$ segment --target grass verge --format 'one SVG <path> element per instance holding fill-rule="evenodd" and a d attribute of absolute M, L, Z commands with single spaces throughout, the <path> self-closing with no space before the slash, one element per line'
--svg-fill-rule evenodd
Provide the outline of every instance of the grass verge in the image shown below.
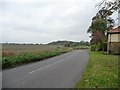
<path fill-rule="evenodd" d="M 67 48 L 55 48 L 57 49 L 46 50 L 48 51 L 43 51 L 39 53 L 26 52 L 25 54 L 25 52 L 21 54 L 11 56 L 3 57 L 2 58 L 2 67 L 3 69 L 10 68 L 20 65 L 32 62 L 39 61 L 43 60 L 44 59 L 59 55 L 63 53 L 65 53 L 70 51 L 73 49 Z"/>
<path fill-rule="evenodd" d="M 118 81 L 119 83 L 118 74 L 118 55 L 106 55 L 101 52 L 91 52 L 90 50 L 89 55 L 90 55 L 89 57 L 89 61 L 85 71 L 82 76 L 80 80 L 75 86 L 75 88 L 118 88 Z"/>

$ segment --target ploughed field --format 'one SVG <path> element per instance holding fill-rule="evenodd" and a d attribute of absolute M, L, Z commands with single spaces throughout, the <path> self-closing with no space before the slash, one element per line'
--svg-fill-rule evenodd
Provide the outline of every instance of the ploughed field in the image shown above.
<path fill-rule="evenodd" d="M 3 44 L 2 47 L 2 67 L 3 69 L 8 68 L 14 67 L 22 64 L 33 62 L 38 61 L 51 57 L 62 54 L 63 53 L 64 53 L 68 52 L 72 50 L 72 48 L 70 48 L 58 45 L 36 45 L 30 44 L 32 45 L 28 44 Z"/>

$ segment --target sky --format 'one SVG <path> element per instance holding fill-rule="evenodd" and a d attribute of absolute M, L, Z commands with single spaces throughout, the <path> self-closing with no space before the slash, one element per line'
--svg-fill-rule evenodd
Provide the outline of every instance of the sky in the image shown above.
<path fill-rule="evenodd" d="M 83 41 L 88 41 L 90 40 L 89 35 L 87 32 L 87 30 L 90 25 L 92 17 L 96 14 L 97 8 L 94 6 L 102 0 L 0 0 L 0 12 L 2 12 L 0 15 L 0 25 L 2 32 L 3 33 L 0 33 L 2 36 L 2 42 L 17 43 L 41 43 L 45 44 L 53 41 L 62 40 L 78 41 L 85 40 Z"/>

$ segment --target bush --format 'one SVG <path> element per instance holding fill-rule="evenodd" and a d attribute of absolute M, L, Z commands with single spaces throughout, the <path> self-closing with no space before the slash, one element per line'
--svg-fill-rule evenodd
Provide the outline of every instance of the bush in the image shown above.
<path fill-rule="evenodd" d="M 10 60 L 9 60 L 6 58 L 2 58 L 2 68 L 9 68 L 7 67 L 11 66 L 11 64 Z"/>
<path fill-rule="evenodd" d="M 104 42 L 102 48 L 103 51 L 107 51 L 107 42 Z"/>
<path fill-rule="evenodd" d="M 102 51 L 102 43 L 98 43 L 96 46 L 96 51 Z"/>
<path fill-rule="evenodd" d="M 91 51 L 96 51 L 96 45 L 91 45 Z"/>
<path fill-rule="evenodd" d="M 99 44 L 91 45 L 91 51 L 107 51 L 107 43 L 97 43 Z"/>

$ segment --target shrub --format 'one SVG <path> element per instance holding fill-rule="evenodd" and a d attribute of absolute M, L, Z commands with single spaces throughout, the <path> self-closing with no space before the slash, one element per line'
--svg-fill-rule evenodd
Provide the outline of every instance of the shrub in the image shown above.
<path fill-rule="evenodd" d="M 96 49 L 96 45 L 91 45 L 91 51 L 95 51 Z"/>
<path fill-rule="evenodd" d="M 100 43 L 92 45 L 91 46 L 91 51 L 107 51 L 107 43 L 106 42 L 104 43 Z"/>
<path fill-rule="evenodd" d="M 98 43 L 96 46 L 96 51 L 102 51 L 102 43 Z"/>
<path fill-rule="evenodd" d="M 104 42 L 102 48 L 103 51 L 107 51 L 107 42 Z"/>

